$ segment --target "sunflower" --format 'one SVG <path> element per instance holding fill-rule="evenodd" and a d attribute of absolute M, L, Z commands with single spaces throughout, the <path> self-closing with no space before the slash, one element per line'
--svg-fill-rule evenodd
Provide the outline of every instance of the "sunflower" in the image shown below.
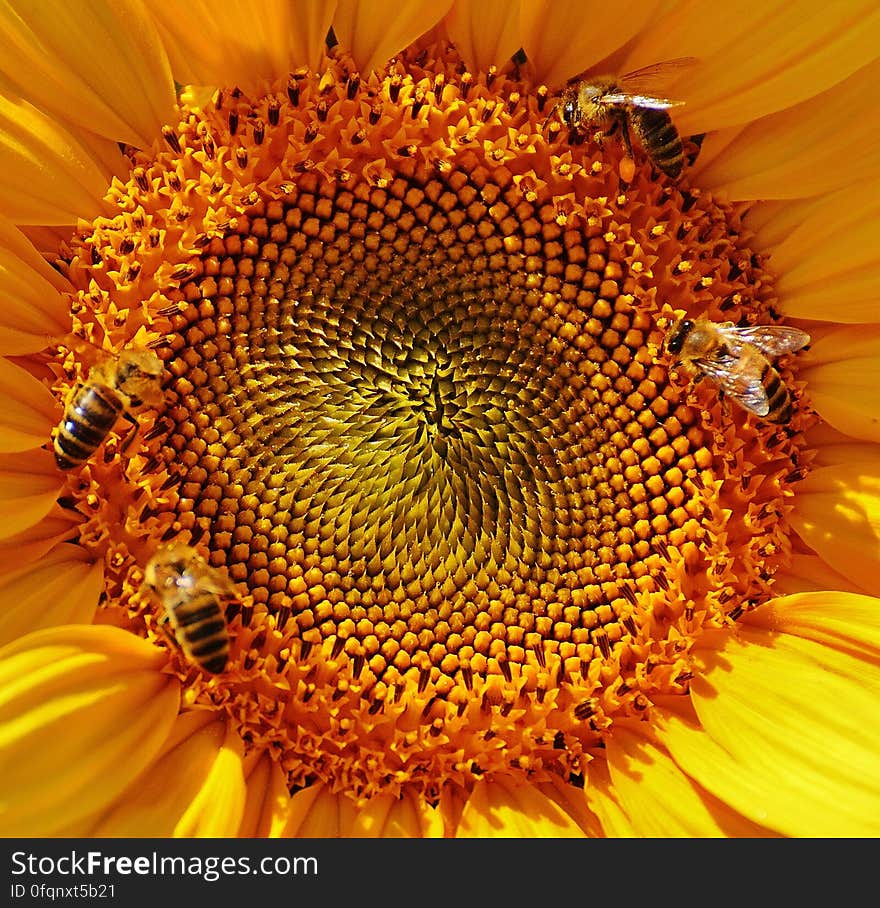
<path fill-rule="evenodd" d="M 877 105 L 865 104 L 880 75 L 880 11 L 870 2 L 765 4 L 478 2 L 282 0 L 217 4 L 95 0 L 87 6 L 10 2 L 0 13 L 0 289 L 0 497 L 0 829 L 16 836 L 874 836 L 880 830 L 880 604 L 873 595 L 880 556 L 880 483 L 876 271 L 880 170 Z M 799 327 L 812 344 L 772 363 L 792 403 L 789 421 L 764 420 L 672 362 L 663 337 L 676 318 L 704 316 L 715 322 Z M 598 131 L 566 128 L 557 100 L 568 82 L 585 74 L 624 73 L 683 57 L 692 63 L 665 72 L 685 168 L 679 180 L 660 172 L 650 150 Z M 220 627 L 216 665 L 166 621 L 180 604 L 147 581 L 167 546 L 193 554 L 181 570 Z M 68 409 L 81 388 L 122 379 L 121 354 L 159 357 L 161 394 L 121 393 L 105 433 Z M 56 463 L 63 414 L 79 441 Z"/>

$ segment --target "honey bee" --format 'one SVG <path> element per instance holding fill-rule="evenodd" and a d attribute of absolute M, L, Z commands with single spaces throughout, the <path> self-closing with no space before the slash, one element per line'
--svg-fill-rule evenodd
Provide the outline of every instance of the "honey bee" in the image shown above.
<path fill-rule="evenodd" d="M 601 128 L 610 136 L 620 129 L 629 159 L 633 158 L 631 131 L 635 133 L 648 159 L 663 173 L 674 180 L 680 176 L 684 162 L 682 140 L 667 110 L 685 103 L 649 94 L 651 87 L 662 76 L 696 63 L 696 58 L 683 57 L 644 67 L 621 76 L 595 76 L 573 83 L 564 90 L 557 105 L 563 121 L 569 128 L 582 131 Z"/>
<path fill-rule="evenodd" d="M 737 327 L 731 322 L 717 323 L 702 316 L 695 320 L 679 319 L 669 328 L 664 347 L 678 362 L 687 364 L 714 381 L 720 389 L 747 410 L 773 423 L 788 423 L 792 413 L 791 396 L 777 371 L 767 358 L 799 350 L 810 342 L 810 336 L 799 329 L 787 326 L 769 325 Z"/>
<path fill-rule="evenodd" d="M 91 457 L 108 435 L 120 416 L 131 422 L 134 428 L 123 445 L 123 451 L 131 444 L 140 427 L 130 411 L 144 405 L 158 406 L 162 401 L 161 379 L 164 367 L 160 358 L 152 350 L 125 350 L 116 358 L 104 360 L 91 368 L 85 381 L 75 387 L 68 399 L 63 416 L 56 430 L 53 444 L 56 463 L 60 470 L 69 470 L 82 464 Z"/>
<path fill-rule="evenodd" d="M 222 600 L 238 598 L 235 587 L 226 575 L 214 568 L 192 547 L 178 542 L 158 548 L 148 561 L 145 570 L 145 584 L 154 591 L 164 610 L 162 624 L 171 623 L 175 641 L 189 660 L 208 673 L 219 674 L 225 669 L 229 651 L 229 636 Z"/>

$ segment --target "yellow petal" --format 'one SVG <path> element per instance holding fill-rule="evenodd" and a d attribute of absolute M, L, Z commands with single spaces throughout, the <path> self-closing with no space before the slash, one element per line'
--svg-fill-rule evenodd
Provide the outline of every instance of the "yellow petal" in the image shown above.
<path fill-rule="evenodd" d="M 757 230 L 762 249 L 770 254 L 782 310 L 791 317 L 851 323 L 876 323 L 880 318 L 877 307 L 877 272 L 880 265 L 880 183 L 876 180 L 856 179 L 853 185 L 836 192 L 814 198 L 776 203 L 765 217 L 757 205 L 745 218 L 747 224 Z"/>
<path fill-rule="evenodd" d="M 426 3 L 421 0 L 397 0 L 393 2 L 378 0 L 339 0 L 333 19 L 333 30 L 340 45 L 351 54 L 355 64 L 362 73 L 381 70 L 392 56 L 398 53 L 431 28 L 446 15 L 452 4 L 452 0 L 435 0 L 431 3 Z"/>
<path fill-rule="evenodd" d="M 90 837 L 228 837 L 236 835 L 242 820 L 246 796 L 241 739 L 209 711 L 184 713 L 176 721 L 159 754 L 142 775 L 120 795 L 113 807 L 88 831 Z"/>
<path fill-rule="evenodd" d="M 478 780 L 464 808 L 455 835 L 459 838 L 486 837 L 513 838 L 581 838 L 585 834 L 573 817 L 534 786 L 512 778 L 500 778 L 492 781 Z"/>
<path fill-rule="evenodd" d="M 552 781 L 536 785 L 539 791 L 559 805 L 563 811 L 573 817 L 587 836 L 594 838 L 603 837 L 604 833 L 602 823 L 599 817 L 589 808 L 583 787 L 555 777 Z"/>
<path fill-rule="evenodd" d="M 817 555 L 796 553 L 792 555 L 787 566 L 774 575 L 773 588 L 776 595 L 785 595 L 797 593 L 819 591 L 842 591 L 856 593 L 868 592 L 861 589 L 849 579 L 836 571 Z"/>
<path fill-rule="evenodd" d="M 651 741 L 645 728 L 623 721 L 616 722 L 607 742 L 607 757 L 611 780 L 616 798 L 632 823 L 634 834 L 639 837 L 746 837 L 766 835 L 767 831 L 753 824 L 715 798 L 685 773 L 664 748 Z"/>
<path fill-rule="evenodd" d="M 440 812 L 431 806 L 415 791 L 406 791 L 401 797 L 389 794 L 373 798 L 359 811 L 349 834 L 355 837 L 374 838 L 443 838 L 443 824 Z"/>
<path fill-rule="evenodd" d="M 782 111 L 753 121 L 749 125 L 710 133 L 705 140 L 691 174 L 695 183 L 734 200 L 755 199 L 797 199 L 835 191 L 858 181 L 873 181 L 880 172 L 880 145 L 873 140 L 880 128 L 880 111 L 876 105 L 866 104 L 880 78 L 879 60 L 857 72 L 844 82 L 814 98 Z M 829 128 L 828 111 L 834 109 L 834 126 Z"/>
<path fill-rule="evenodd" d="M 316 783 L 292 795 L 288 820 L 283 833 L 284 838 L 332 838 L 347 837 L 354 825 L 358 810 L 356 802 L 345 793 L 335 793 L 322 783 Z"/>
<path fill-rule="evenodd" d="M 857 462 L 819 468 L 813 471 L 798 485 L 794 509 L 789 518 L 792 526 L 807 545 L 836 570 L 865 589 L 875 589 L 880 568 L 880 457 L 868 462 Z"/>
<path fill-rule="evenodd" d="M 455 0 L 444 21 L 446 31 L 465 63 L 472 72 L 486 71 L 493 64 L 500 67 L 507 63 L 520 47 L 519 19 L 514 6 L 506 0 Z"/>
<path fill-rule="evenodd" d="M 56 4 L 45 6 L 26 0 L 11 0 L 0 7 L 0 40 L 4 49 L 0 64 L 0 73 L 13 82 L 28 101 L 93 133 L 117 141 L 148 148 L 159 135 L 163 124 L 173 119 L 175 103 L 174 87 L 168 62 L 157 32 L 141 3 L 134 0 L 91 0 L 86 4 Z"/>
<path fill-rule="evenodd" d="M 822 591 L 788 596 L 772 600 L 760 608 L 743 616 L 742 620 L 745 624 L 791 635 L 818 642 L 843 653 L 872 662 L 876 666 L 880 660 L 880 598 L 863 594 L 831 593 Z"/>
<path fill-rule="evenodd" d="M 536 81 L 556 89 L 570 78 L 597 64 L 644 29 L 659 5 L 651 0 L 626 0 L 613 4 L 593 0 L 574 4 L 561 4 L 552 0 L 520 0 L 520 41 L 530 63 L 534 69 Z"/>
<path fill-rule="evenodd" d="M 53 628 L 28 635 L 0 649 L 0 826 L 8 836 L 50 836 L 57 830 L 68 828 L 112 802 L 157 754 L 178 710 L 178 682 L 160 672 L 166 658 L 161 650 L 118 628 L 78 625 Z"/>
<path fill-rule="evenodd" d="M 718 650 L 699 649 L 706 670 L 691 681 L 691 697 L 698 721 L 673 712 L 656 714 L 656 733 L 682 768 L 719 798 L 755 821 L 787 835 L 821 837 L 876 837 L 880 830 L 880 672 L 875 661 L 868 662 L 819 642 L 757 626 L 757 618 L 751 626 L 740 626 L 736 637 L 727 634 Z M 828 594 L 828 613 L 832 615 L 845 599 L 841 594 Z M 873 609 L 875 627 L 880 612 Z"/>
<path fill-rule="evenodd" d="M 0 540 L 0 573 L 27 565 L 40 558 L 60 543 L 75 537 L 82 519 L 78 512 L 70 511 L 55 507 L 46 517 L 21 532 Z"/>
<path fill-rule="evenodd" d="M 798 375 L 799 380 L 807 381 L 809 401 L 822 417 L 838 430 L 850 436 L 873 442 L 880 442 L 880 395 L 876 392 L 880 386 L 880 327 L 872 324 L 832 329 L 814 339 L 810 349 L 803 357 Z"/>
<path fill-rule="evenodd" d="M 51 431 L 59 416 L 57 402 L 49 390 L 32 375 L 0 356 L 0 398 L 4 402 L 0 414 L 0 453 L 23 451 L 41 446 L 49 439 Z"/>
<path fill-rule="evenodd" d="M 79 217 L 90 218 L 102 212 L 101 200 L 108 187 L 110 174 L 99 165 L 84 145 L 67 129 L 52 117 L 21 99 L 0 91 L 0 198 L 4 214 L 17 224 L 56 225 L 74 224 Z"/>
<path fill-rule="evenodd" d="M 614 838 L 630 838 L 636 836 L 634 826 L 621 804 L 617 793 L 613 786 L 606 757 L 604 752 L 601 756 L 594 758 L 588 767 L 587 780 L 584 792 L 589 809 L 596 815 L 600 823 L 605 837 Z"/>
<path fill-rule="evenodd" d="M 248 92 L 261 90 L 280 79 L 286 80 L 291 70 L 307 65 L 316 70 L 321 60 L 335 4 L 318 0 L 237 0 L 224 3 L 219 15 L 217 5 L 209 0 L 195 0 L 184 5 L 170 4 L 161 0 L 148 0 L 147 5 L 156 22 L 166 48 L 174 75 L 179 82 L 222 87 L 237 86 Z"/>
<path fill-rule="evenodd" d="M 36 630 L 63 624 L 90 623 L 97 607 L 99 595 L 103 588 L 103 562 L 93 560 L 85 550 L 77 545 L 61 544 L 35 564 L 31 564 L 5 574 L 0 574 L 0 646 Z"/>
<path fill-rule="evenodd" d="M 243 817 L 237 836 L 244 838 L 276 838 L 281 835 L 287 820 L 290 806 L 290 797 L 287 786 L 286 776 L 276 761 L 272 760 L 267 751 L 250 753 L 245 759 L 244 768 L 247 793 Z"/>
<path fill-rule="evenodd" d="M 704 133 L 741 124 L 810 99 L 831 88 L 877 58 L 877 40 L 880 12 L 872 0 L 845 0 L 835 4 L 832 15 L 811 3 L 772 0 L 762 3 L 672 3 L 637 36 L 626 62 L 628 69 L 688 54 L 701 59 L 698 78 L 687 79 L 687 105 L 675 119 L 686 134 Z"/>
<path fill-rule="evenodd" d="M 48 265 L 24 235 L 7 219 L 0 214 L 0 354 L 26 354 L 39 351 L 49 344 L 54 337 L 70 330 L 70 319 L 68 303 L 62 293 L 71 289 L 69 282 Z"/>
<path fill-rule="evenodd" d="M 4 514 L 0 525 L 0 539 L 8 538 L 33 526 L 46 516 L 55 503 L 62 486 L 62 480 L 54 462 L 54 456 L 47 451 L 39 450 L 21 453 L 0 454 L 0 513 Z"/>

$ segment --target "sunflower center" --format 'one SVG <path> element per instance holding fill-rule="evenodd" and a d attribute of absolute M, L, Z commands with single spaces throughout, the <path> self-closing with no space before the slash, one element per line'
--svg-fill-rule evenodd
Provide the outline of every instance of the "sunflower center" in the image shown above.
<path fill-rule="evenodd" d="M 736 320 L 771 319 L 772 283 L 742 241 L 734 211 L 655 175 L 646 162 L 624 193 L 617 177 L 619 149 L 543 135 L 545 95 L 509 78 L 473 79 L 447 59 L 396 62 L 385 76 L 364 81 L 334 63 L 319 81 L 307 75 L 260 99 L 220 95 L 206 111 L 187 110 L 162 151 L 137 158 L 130 183 L 115 199 L 124 213 L 81 236 L 69 270 L 81 287 L 77 333 L 121 347 L 151 337 L 169 372 L 166 406 L 129 462 L 111 444 L 71 482 L 71 494 L 89 518 L 81 539 L 107 558 L 107 603 L 137 632 L 157 636 L 157 605 L 139 588 L 146 558 L 163 540 L 189 541 L 237 584 L 242 600 L 230 609 L 231 666 L 210 680 L 171 651 L 191 700 L 225 708 L 250 746 L 271 746 L 295 786 L 322 777 L 360 797 L 407 781 L 434 796 L 444 784 L 470 785 L 479 775 L 517 767 L 534 778 L 578 772 L 618 715 L 644 715 L 654 696 L 686 691 L 691 646 L 705 627 L 724 627 L 742 609 L 769 596 L 771 576 L 787 553 L 783 495 L 796 476 L 795 429 L 785 432 L 721 405 L 716 389 L 687 386 L 660 353 L 664 321 L 678 308 Z"/>

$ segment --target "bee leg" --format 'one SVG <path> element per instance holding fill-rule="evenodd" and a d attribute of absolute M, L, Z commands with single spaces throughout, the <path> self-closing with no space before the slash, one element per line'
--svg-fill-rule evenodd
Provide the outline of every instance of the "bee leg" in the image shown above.
<path fill-rule="evenodd" d="M 122 415 L 127 421 L 131 423 L 131 428 L 121 443 L 120 450 L 124 455 L 128 453 L 139 433 L 140 425 L 136 419 L 128 411 L 123 410 Z"/>
<path fill-rule="evenodd" d="M 175 649 L 180 650 L 180 646 L 175 636 L 169 627 L 170 619 L 166 613 L 158 622 L 158 628 L 169 644 Z"/>
<path fill-rule="evenodd" d="M 614 122 L 621 124 L 622 135 L 627 156 L 634 161 L 633 149 L 629 127 L 625 120 L 619 120 Z"/>

